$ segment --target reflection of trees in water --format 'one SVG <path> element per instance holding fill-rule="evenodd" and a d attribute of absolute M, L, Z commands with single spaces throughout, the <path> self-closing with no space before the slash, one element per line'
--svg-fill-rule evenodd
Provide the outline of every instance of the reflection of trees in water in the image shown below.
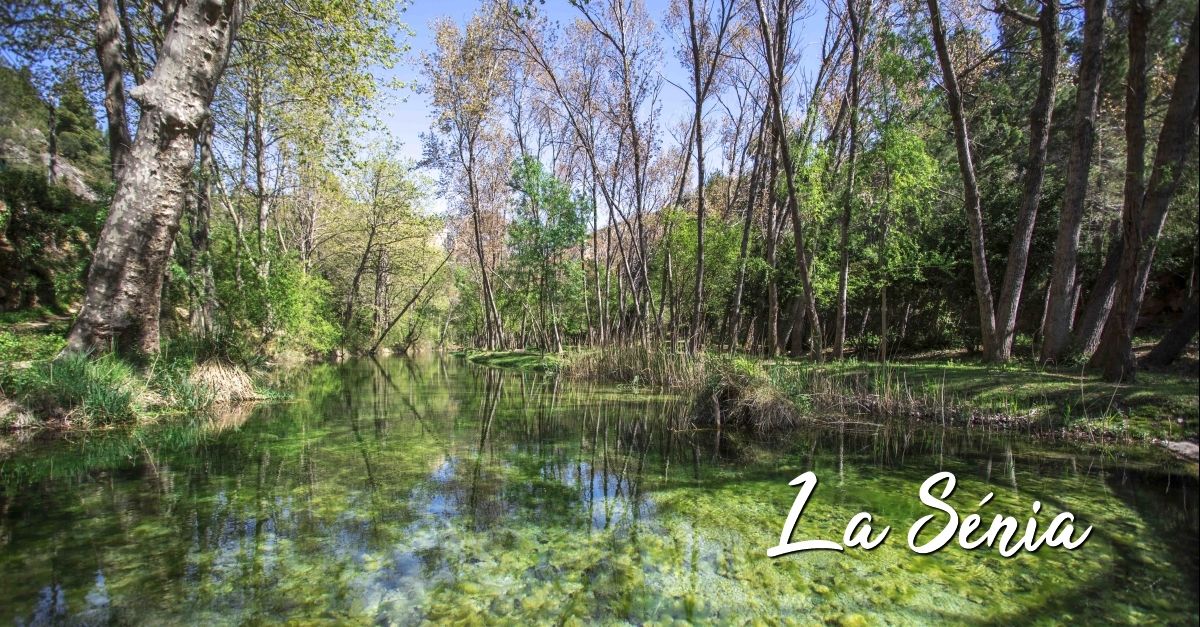
<path fill-rule="evenodd" d="M 918 483 L 936 467 L 1008 487 L 1018 483 L 1024 501 L 1040 498 L 1050 507 L 1067 509 L 1045 486 L 1079 485 L 1091 503 L 1106 503 L 1093 490 L 1103 485 L 1142 516 L 1148 532 L 1196 540 L 1196 480 L 1130 469 L 1123 459 L 1070 450 L 1056 451 L 1014 435 L 891 424 L 875 427 L 846 425 L 769 434 L 694 428 L 690 401 L 667 395 L 621 393 L 610 387 L 568 384 L 555 377 L 468 367 L 451 359 L 384 359 L 309 368 L 293 401 L 224 412 L 184 428 L 144 430 L 133 437 L 97 441 L 59 458 L 57 479 L 48 479 L 47 461 L 4 467 L 5 479 L 23 477 L 21 484 L 0 491 L 0 542 L 32 563 L 19 582 L 0 573 L 0 585 L 36 594 L 45 586 L 62 588 L 72 613 L 95 586 L 95 572 L 122 577 L 120 589 L 134 590 L 160 608 L 198 604 L 210 609 L 269 614 L 296 602 L 278 584 L 311 573 L 299 589 L 333 589 L 352 599 L 344 581 L 321 579 L 331 573 L 362 570 L 363 554 L 384 554 L 422 534 L 439 538 L 483 532 L 492 536 L 522 526 L 576 531 L 609 530 L 636 546 L 641 521 L 656 514 L 654 492 L 678 487 L 706 489 L 755 481 L 786 483 L 793 468 L 821 468 L 847 476 L 875 473 Z M 458 572 L 461 554 L 437 547 L 416 549 L 421 576 L 431 580 Z M 1176 567 L 1195 577 L 1195 558 L 1178 554 Z M 1134 556 L 1139 548 L 1114 535 L 1111 543 Z"/>

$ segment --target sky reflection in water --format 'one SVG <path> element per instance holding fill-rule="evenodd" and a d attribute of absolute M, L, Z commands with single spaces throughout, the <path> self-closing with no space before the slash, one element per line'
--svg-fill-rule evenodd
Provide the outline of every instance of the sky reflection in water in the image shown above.
<path fill-rule="evenodd" d="M 808 430 L 772 437 L 691 429 L 683 399 L 480 369 L 453 359 L 426 358 L 312 367 L 289 378 L 296 399 L 181 425 L 144 428 L 80 445 L 60 442 L 0 463 L 0 621 L 17 624 L 198 621 L 220 623 L 290 619 L 396 623 L 478 618 L 512 622 L 668 622 L 679 619 L 738 623 L 757 615 L 771 622 L 907 623 L 1096 620 L 1197 623 L 1197 480 L 1104 452 L 1055 449 L 1017 436 L 899 428 L 864 431 Z M 1034 499 L 1044 503 L 1043 523 L 1065 509 L 1096 528 L 1086 546 L 1072 552 L 1045 550 L 1004 560 L 993 552 L 948 548 L 926 557 L 910 553 L 903 539 L 909 525 L 927 512 L 915 498 L 921 481 L 941 469 L 959 475 L 953 502 L 965 516 L 989 490 L 997 493 L 982 513 L 1026 516 Z M 850 516 L 864 509 L 894 529 L 884 545 L 869 552 L 803 554 L 767 559 L 795 493 L 786 482 L 807 469 L 822 479 L 796 535 L 837 540 Z"/>

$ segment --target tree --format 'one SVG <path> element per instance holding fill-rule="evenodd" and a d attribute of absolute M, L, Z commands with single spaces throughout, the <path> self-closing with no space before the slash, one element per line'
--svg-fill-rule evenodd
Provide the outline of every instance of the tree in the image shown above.
<path fill-rule="evenodd" d="M 1056 1 L 1044 1 L 1037 20 L 1005 8 L 1005 13 L 1021 21 L 1038 25 L 1042 52 L 1038 91 L 1030 116 L 1030 140 L 1021 205 L 1007 259 L 1005 277 L 1001 286 L 999 310 L 994 302 L 986 254 L 985 227 L 981 204 L 981 195 L 958 74 L 951 59 L 938 0 L 928 0 L 932 35 L 941 71 L 954 133 L 958 162 L 964 190 L 964 205 L 969 227 L 976 295 L 985 360 L 1002 363 L 1010 358 L 1017 311 L 1019 304 L 1033 228 L 1041 195 L 1056 82 L 1058 50 L 1057 35 L 1058 6 Z"/>
<path fill-rule="evenodd" d="M 481 187 L 479 163 L 495 104 L 504 85 L 504 61 L 500 52 L 494 16 L 475 15 L 463 31 L 446 19 L 435 24 L 435 51 L 424 58 L 424 73 L 431 86 L 433 105 L 438 116 L 438 129 L 447 146 L 431 145 L 443 168 L 450 172 L 460 172 L 465 176 L 467 188 L 464 195 L 471 216 L 474 245 L 478 262 L 485 309 L 487 348 L 503 347 L 505 343 L 502 320 L 497 305 L 489 265 L 485 256 L 482 220 L 484 191 Z"/>
<path fill-rule="evenodd" d="M 1198 101 L 1200 97 L 1200 45 L 1197 40 L 1200 27 L 1200 14 L 1193 18 L 1187 45 L 1179 64 L 1166 114 L 1159 135 L 1156 154 L 1149 182 L 1144 180 L 1147 32 L 1151 15 L 1151 9 L 1139 0 L 1134 0 L 1130 6 L 1128 93 L 1126 112 L 1127 158 L 1124 205 L 1122 209 L 1122 249 L 1112 311 L 1107 319 L 1097 352 L 1092 356 L 1091 365 L 1102 368 L 1104 379 L 1111 381 L 1132 381 L 1135 375 L 1132 347 L 1133 335 L 1159 237 L 1172 199 L 1179 185 L 1196 142 Z"/>
<path fill-rule="evenodd" d="M 686 0 L 678 0 L 671 8 L 676 13 L 685 12 L 680 3 L 686 3 L 687 40 L 685 46 L 686 66 L 692 79 L 692 91 L 689 95 L 694 107 L 692 136 L 695 148 L 697 180 L 697 220 L 696 265 L 691 331 L 688 346 L 690 352 L 695 353 L 700 349 L 704 337 L 703 318 L 704 284 L 705 264 L 704 260 L 705 198 L 705 165 L 704 128 L 705 104 L 725 59 L 723 52 L 735 13 L 733 0 L 715 0 L 715 7 L 706 1 Z"/>
<path fill-rule="evenodd" d="M 120 171 L 109 215 L 101 233 L 89 274 L 83 305 L 68 336 L 67 352 L 89 352 L 115 349 L 122 352 L 155 353 L 159 346 L 159 317 L 163 274 L 182 214 L 183 198 L 193 162 L 195 141 L 208 114 L 208 107 L 247 7 L 245 0 L 211 0 L 180 5 L 168 25 L 152 76 L 129 94 L 141 106 L 138 133 Z"/>
<path fill-rule="evenodd" d="M 787 195 L 787 202 L 793 228 L 796 264 L 801 284 L 802 311 L 806 312 L 812 331 L 814 357 L 821 359 L 821 327 L 810 273 L 804 233 L 804 223 L 799 211 L 799 201 L 795 177 L 796 165 L 793 159 L 785 121 L 783 87 L 785 70 L 783 66 L 787 56 L 790 15 L 792 8 L 788 0 L 781 0 L 775 8 L 773 21 L 769 18 L 763 0 L 754 0 L 764 49 L 770 95 L 768 106 L 772 111 L 774 130 L 779 140 L 779 151 Z"/>
<path fill-rule="evenodd" d="M 1069 155 L 1066 169 L 1064 198 L 1060 214 L 1051 279 L 1045 309 L 1040 356 L 1043 361 L 1060 361 L 1068 345 L 1075 316 L 1078 248 L 1092 159 L 1098 108 L 1105 33 L 1104 25 L 1106 4 L 1105 0 L 1087 0 L 1084 4 L 1083 42 L 1079 63 L 1075 109 Z"/>
<path fill-rule="evenodd" d="M 834 359 L 842 359 L 845 337 L 850 259 L 849 242 L 849 235 L 855 191 L 855 181 L 857 166 L 861 72 L 860 67 L 864 30 L 857 0 L 847 0 L 847 17 L 850 31 L 851 59 L 849 74 L 849 143 L 848 172 L 842 199 L 843 208 L 840 229 L 840 252 L 841 260 L 839 277 L 836 316 L 834 332 L 833 355 Z M 865 8 L 869 9 L 869 3 Z"/>
<path fill-rule="evenodd" d="M 540 347 L 543 351 L 552 347 L 555 352 L 562 352 L 562 325 L 568 321 L 566 314 L 581 293 L 579 270 L 569 257 L 571 251 L 583 243 L 586 230 L 585 215 L 586 201 L 572 194 L 568 186 L 545 171 L 540 163 L 532 157 L 523 157 L 513 165 L 512 186 L 518 192 L 516 216 L 510 228 L 510 244 L 513 249 L 512 260 L 516 268 L 514 285 L 535 297 L 538 315 L 536 320 Z M 574 328 L 580 326 L 576 317 Z"/>

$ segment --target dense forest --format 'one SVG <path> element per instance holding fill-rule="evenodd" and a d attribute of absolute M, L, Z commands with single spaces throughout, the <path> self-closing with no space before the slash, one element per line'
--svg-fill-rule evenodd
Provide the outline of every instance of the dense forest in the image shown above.
<path fill-rule="evenodd" d="M 1110 381 L 1131 381 L 1139 364 L 1169 364 L 1185 351 L 1197 328 L 1197 6 L 1189 0 L 979 3 L 951 1 L 674 0 L 658 13 L 637 0 L 578 0 L 561 7 L 499 0 L 481 5 L 469 20 L 431 22 L 431 48 L 409 53 L 402 6 L 390 1 L 216 0 L 130 4 L 118 1 L 16 0 L 0 10 L 0 196 L 0 306 L 12 322 L 31 311 L 72 321 L 64 340 L 41 352 L 142 360 L 176 338 L 230 362 L 412 351 L 423 346 L 562 352 L 572 348 L 622 346 L 687 355 L 720 352 L 814 360 L 879 360 L 964 348 L 987 363 L 1088 364 Z M 399 88 L 380 71 L 399 63 L 418 64 L 431 116 L 403 122 L 428 128 L 419 162 L 400 160 L 379 119 Z M 663 104 L 683 97 L 686 112 Z"/>

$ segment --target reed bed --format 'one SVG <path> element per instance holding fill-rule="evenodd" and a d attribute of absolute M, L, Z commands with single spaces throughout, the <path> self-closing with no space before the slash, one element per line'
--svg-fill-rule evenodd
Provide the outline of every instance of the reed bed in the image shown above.
<path fill-rule="evenodd" d="M 693 389 L 703 385 L 707 358 L 703 355 L 693 355 L 665 350 L 648 350 L 643 347 L 614 347 L 605 349 L 581 352 L 566 360 L 560 368 L 560 372 L 570 378 L 651 387 Z"/>

